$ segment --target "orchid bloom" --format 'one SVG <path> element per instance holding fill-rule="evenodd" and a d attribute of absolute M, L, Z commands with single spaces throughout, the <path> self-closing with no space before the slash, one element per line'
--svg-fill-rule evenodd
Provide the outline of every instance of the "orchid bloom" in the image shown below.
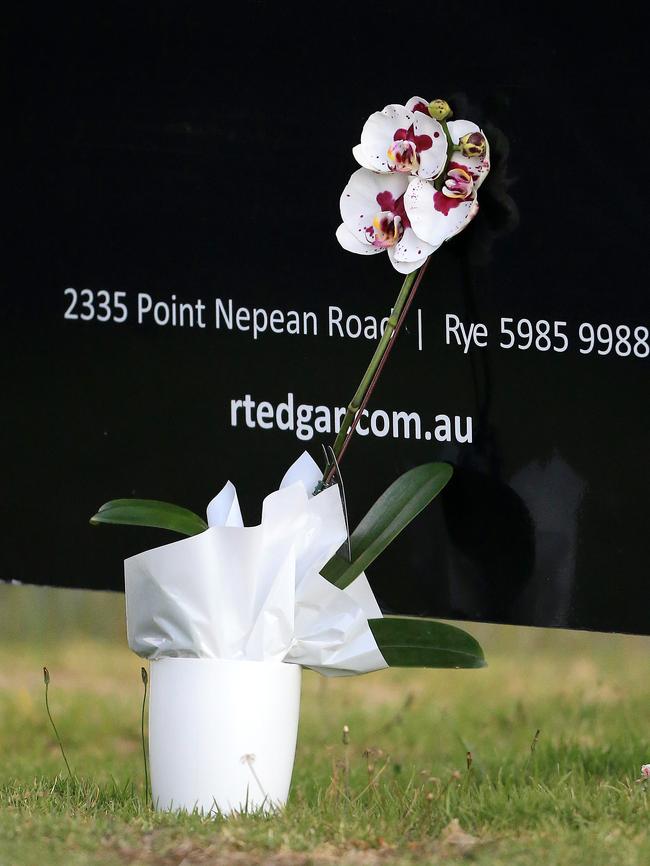
<path fill-rule="evenodd" d="M 466 120 L 446 121 L 452 110 L 444 100 L 427 101 L 413 96 L 405 105 L 392 104 L 370 116 L 363 128 L 360 144 L 353 148 L 353 154 L 362 167 L 353 174 L 341 198 L 342 224 L 337 231 L 337 238 L 343 247 L 352 252 L 368 255 L 387 249 L 392 265 L 402 273 L 409 273 L 419 268 L 433 251 L 468 225 L 478 211 L 477 192 L 490 169 L 489 145 L 478 125 Z"/>
<path fill-rule="evenodd" d="M 644 764 L 641 768 L 641 777 L 644 779 L 650 779 L 650 764 Z"/>
<path fill-rule="evenodd" d="M 405 105 L 393 104 L 386 106 L 382 111 L 373 113 L 363 127 L 360 144 L 353 148 L 353 154 L 361 166 L 375 172 L 388 173 L 402 173 L 428 179 L 438 177 L 447 162 L 447 140 L 441 123 L 430 115 L 427 102 L 419 97 L 412 97 Z"/>
<path fill-rule="evenodd" d="M 454 151 L 440 179 L 442 183 L 434 184 L 429 180 L 415 179 L 410 183 L 405 199 L 405 208 L 412 226 L 417 235 L 435 248 L 464 229 L 478 211 L 477 191 L 487 175 L 490 167 L 488 142 L 478 126 L 470 121 L 449 121 L 447 125 L 452 142 L 463 150 Z"/>
<path fill-rule="evenodd" d="M 394 268 L 401 273 L 407 274 L 419 268 L 435 248 L 418 237 L 413 230 L 404 205 L 404 196 L 409 185 L 409 177 L 403 173 L 380 174 L 362 168 L 354 172 L 340 199 L 341 214 L 343 221 L 336 233 L 338 241 L 347 251 L 367 255 L 372 255 L 386 250 Z"/>

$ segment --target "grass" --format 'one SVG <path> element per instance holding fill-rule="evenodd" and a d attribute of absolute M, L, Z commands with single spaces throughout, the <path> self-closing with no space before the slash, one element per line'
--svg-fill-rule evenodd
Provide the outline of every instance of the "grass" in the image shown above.
<path fill-rule="evenodd" d="M 461 863 L 518 866 L 522 864 L 650 864 L 649 785 L 636 782 L 641 764 L 650 760 L 650 639 L 488 626 L 470 628 L 482 642 L 491 667 L 480 671 L 386 671 L 359 678 L 326 680 L 306 671 L 298 749 L 290 804 L 281 815 L 220 820 L 152 813 L 143 802 L 144 774 L 140 737 L 141 661 L 127 650 L 121 596 L 0 586 L 0 866 L 76 864 L 233 864 L 287 866 Z M 44 708 L 43 664 L 50 670 L 49 704 L 74 775 L 69 778 Z M 343 725 L 349 726 L 349 745 L 343 745 Z"/>

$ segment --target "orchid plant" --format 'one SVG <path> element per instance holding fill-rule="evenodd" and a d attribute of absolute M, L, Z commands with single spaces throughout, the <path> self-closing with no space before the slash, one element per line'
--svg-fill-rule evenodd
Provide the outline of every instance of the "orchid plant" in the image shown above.
<path fill-rule="evenodd" d="M 353 148 L 353 154 L 361 166 L 351 177 L 341 196 L 340 207 L 343 221 L 335 235 L 345 250 L 364 255 L 372 255 L 387 250 L 393 268 L 406 276 L 381 339 L 361 382 L 348 407 L 333 448 L 334 455 L 325 472 L 326 483 L 333 477 L 336 463 L 342 460 L 353 432 L 374 389 L 428 265 L 430 255 L 444 243 L 464 229 L 478 213 L 477 193 L 490 168 L 489 143 L 482 130 L 470 120 L 451 120 L 453 113 L 448 103 L 440 98 L 430 102 L 414 96 L 404 105 L 392 104 L 372 114 L 363 127 L 360 144 Z"/>
<path fill-rule="evenodd" d="M 335 234 L 343 249 L 362 255 L 373 255 L 386 250 L 393 268 L 406 275 L 379 343 L 347 410 L 314 496 L 340 479 L 339 469 L 357 425 L 383 370 L 433 253 L 447 240 L 461 232 L 478 213 L 477 194 L 490 169 L 489 144 L 483 131 L 470 120 L 454 120 L 451 106 L 444 100 L 413 97 L 404 105 L 394 103 L 371 115 L 363 126 L 360 143 L 353 148 L 353 155 L 361 167 L 353 173 L 340 198 L 342 222 Z M 349 542 L 321 569 L 322 576 L 342 590 L 360 575 L 416 516 L 440 493 L 452 476 L 452 467 L 443 463 L 428 463 L 407 471 L 382 494 L 349 537 Z M 461 629 L 429 619 L 391 616 L 368 621 L 378 646 L 389 666 L 410 666 L 474 668 L 485 665 L 482 649 L 474 638 Z M 152 500 L 120 499 L 105 503 L 91 519 L 91 524 L 123 524 L 163 528 L 189 536 L 205 531 L 208 525 L 200 516 L 176 505 Z"/>

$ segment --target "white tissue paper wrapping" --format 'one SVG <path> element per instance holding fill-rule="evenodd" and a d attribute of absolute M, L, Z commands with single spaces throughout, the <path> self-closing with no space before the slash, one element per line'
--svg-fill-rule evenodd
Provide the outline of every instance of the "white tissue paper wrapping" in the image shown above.
<path fill-rule="evenodd" d="M 198 535 L 147 551 L 125 560 L 125 581 L 128 641 L 132 651 L 145 658 L 184 657 L 286 662 L 299 664 L 330 676 L 359 674 L 387 667 L 367 622 L 382 615 L 364 573 L 342 591 L 320 575 L 320 571 L 346 539 L 346 526 L 338 488 L 334 485 L 313 497 L 312 492 L 322 475 L 317 465 L 306 452 L 287 470 L 279 489 L 264 498 L 261 525 L 244 527 L 234 484 L 228 482 L 207 508 L 208 529 Z"/>

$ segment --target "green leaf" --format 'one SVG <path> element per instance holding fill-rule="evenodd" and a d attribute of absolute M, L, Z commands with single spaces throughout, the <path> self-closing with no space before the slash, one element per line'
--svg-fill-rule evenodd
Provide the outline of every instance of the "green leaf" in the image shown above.
<path fill-rule="evenodd" d="M 477 640 L 462 629 L 430 619 L 411 617 L 389 617 L 368 620 L 370 627 L 380 650 L 389 666 L 393 667 L 468 668 L 480 668 L 486 665 L 483 652 Z"/>
<path fill-rule="evenodd" d="M 90 520 L 92 525 L 105 524 L 136 525 L 171 530 L 189 536 L 198 534 L 208 528 L 206 523 L 200 516 L 189 510 L 173 504 L 154 500 L 126 499 L 119 499 L 110 501 L 102 505 L 98 511 Z"/>
<path fill-rule="evenodd" d="M 428 463 L 416 467 L 403 474 L 381 495 L 351 535 L 351 563 L 338 552 L 320 571 L 325 578 L 340 588 L 344 588 L 350 584 L 440 492 L 451 478 L 453 470 L 450 465 L 443 463 Z"/>

